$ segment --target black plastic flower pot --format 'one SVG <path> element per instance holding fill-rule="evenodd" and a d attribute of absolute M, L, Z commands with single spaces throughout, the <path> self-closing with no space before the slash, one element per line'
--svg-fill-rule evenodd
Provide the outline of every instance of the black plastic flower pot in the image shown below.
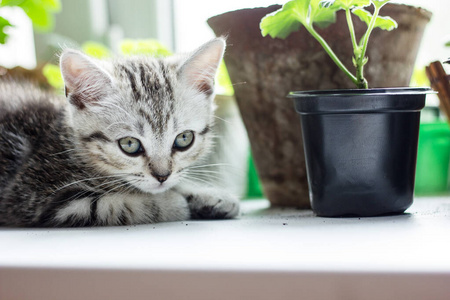
<path fill-rule="evenodd" d="M 424 107 L 426 95 L 432 91 L 426 88 L 390 88 L 388 89 L 344 90 L 293 92 L 288 96 L 294 99 L 295 109 L 300 115 L 311 205 L 313 210 L 318 216 L 329 217 L 355 217 L 374 216 L 403 213 L 413 203 L 413 198 L 420 116 L 420 110 Z"/>

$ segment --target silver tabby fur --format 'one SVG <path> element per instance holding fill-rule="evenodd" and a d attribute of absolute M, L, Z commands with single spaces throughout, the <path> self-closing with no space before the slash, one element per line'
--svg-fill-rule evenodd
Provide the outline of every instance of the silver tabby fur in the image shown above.
<path fill-rule="evenodd" d="M 190 172 L 201 172 L 202 168 L 199 164 L 211 148 L 212 134 L 211 130 L 214 121 L 213 86 L 214 77 L 225 48 L 225 40 L 218 38 L 207 43 L 189 55 L 174 56 L 169 58 L 131 57 L 109 60 L 95 60 L 75 50 L 65 49 L 61 56 L 60 64 L 66 87 L 67 100 L 44 92 L 30 85 L 11 81 L 0 83 L 0 225 L 20 227 L 83 226 L 136 224 L 193 219 L 235 218 L 239 211 L 239 203 L 237 198 L 220 190 L 202 187 L 190 178 Z M 118 141 L 126 136 L 140 140 L 144 152 L 131 156 L 121 150 Z M 175 137 L 186 130 L 194 132 L 194 142 L 183 151 L 174 147 Z M 164 181 L 158 180 L 161 174 L 165 175 Z"/>

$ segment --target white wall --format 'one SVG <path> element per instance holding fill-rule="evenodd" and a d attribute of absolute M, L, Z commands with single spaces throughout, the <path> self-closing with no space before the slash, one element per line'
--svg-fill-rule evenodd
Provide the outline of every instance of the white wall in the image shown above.
<path fill-rule="evenodd" d="M 13 26 L 6 29 L 5 32 L 9 34 L 9 37 L 6 44 L 0 44 L 0 66 L 8 68 L 12 68 L 19 65 L 30 69 L 36 67 L 36 59 L 34 51 L 34 42 L 32 24 L 30 20 L 20 8 L 14 7 L 2 7 L 0 10 L 0 16 L 8 19 Z"/>
<path fill-rule="evenodd" d="M 433 14 L 432 18 L 425 31 L 417 61 L 417 66 L 425 66 L 434 61 L 439 60 L 441 61 L 450 57 L 450 47 L 444 47 L 445 43 L 450 41 L 450 1 L 446 0 L 429 0 L 425 1 L 421 0 L 405 0 L 396 2 L 403 3 L 425 8 L 432 12 Z"/>
<path fill-rule="evenodd" d="M 267 6 L 278 3 L 273 0 L 230 0 L 224 1 L 202 0 L 174 0 L 176 50 L 182 52 L 191 51 L 206 41 L 214 37 L 214 34 L 205 21 L 210 17 L 230 11 L 244 8 L 261 7 Z"/>

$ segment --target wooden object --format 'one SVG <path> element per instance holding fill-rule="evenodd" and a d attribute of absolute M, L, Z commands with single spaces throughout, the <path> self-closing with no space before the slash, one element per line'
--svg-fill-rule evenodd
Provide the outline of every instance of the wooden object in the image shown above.
<path fill-rule="evenodd" d="M 446 116 L 449 121 L 450 119 L 450 75 L 447 75 L 442 65 L 439 61 L 435 61 L 430 64 L 426 69 L 426 73 L 430 81 L 431 87 L 434 90 L 438 92 L 438 97 L 440 101 L 440 107 Z"/>

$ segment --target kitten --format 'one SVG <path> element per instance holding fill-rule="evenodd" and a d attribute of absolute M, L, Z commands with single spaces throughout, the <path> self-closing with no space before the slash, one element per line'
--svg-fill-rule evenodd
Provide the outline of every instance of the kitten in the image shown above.
<path fill-rule="evenodd" d="M 211 148 L 212 134 L 211 130 L 214 119 L 214 77 L 225 48 L 225 39 L 217 38 L 207 43 L 188 56 L 175 56 L 167 58 L 129 57 L 106 61 L 93 59 L 75 50 L 65 49 L 60 58 L 60 66 L 66 88 L 67 101 L 41 91 L 31 86 L 11 82 L 0 82 L 0 225 L 45 227 L 52 226 L 86 226 L 135 224 L 194 219 L 234 218 L 239 213 L 239 199 L 220 190 L 201 187 L 190 180 L 189 172 L 200 172 L 203 167 L 199 164 Z"/>

